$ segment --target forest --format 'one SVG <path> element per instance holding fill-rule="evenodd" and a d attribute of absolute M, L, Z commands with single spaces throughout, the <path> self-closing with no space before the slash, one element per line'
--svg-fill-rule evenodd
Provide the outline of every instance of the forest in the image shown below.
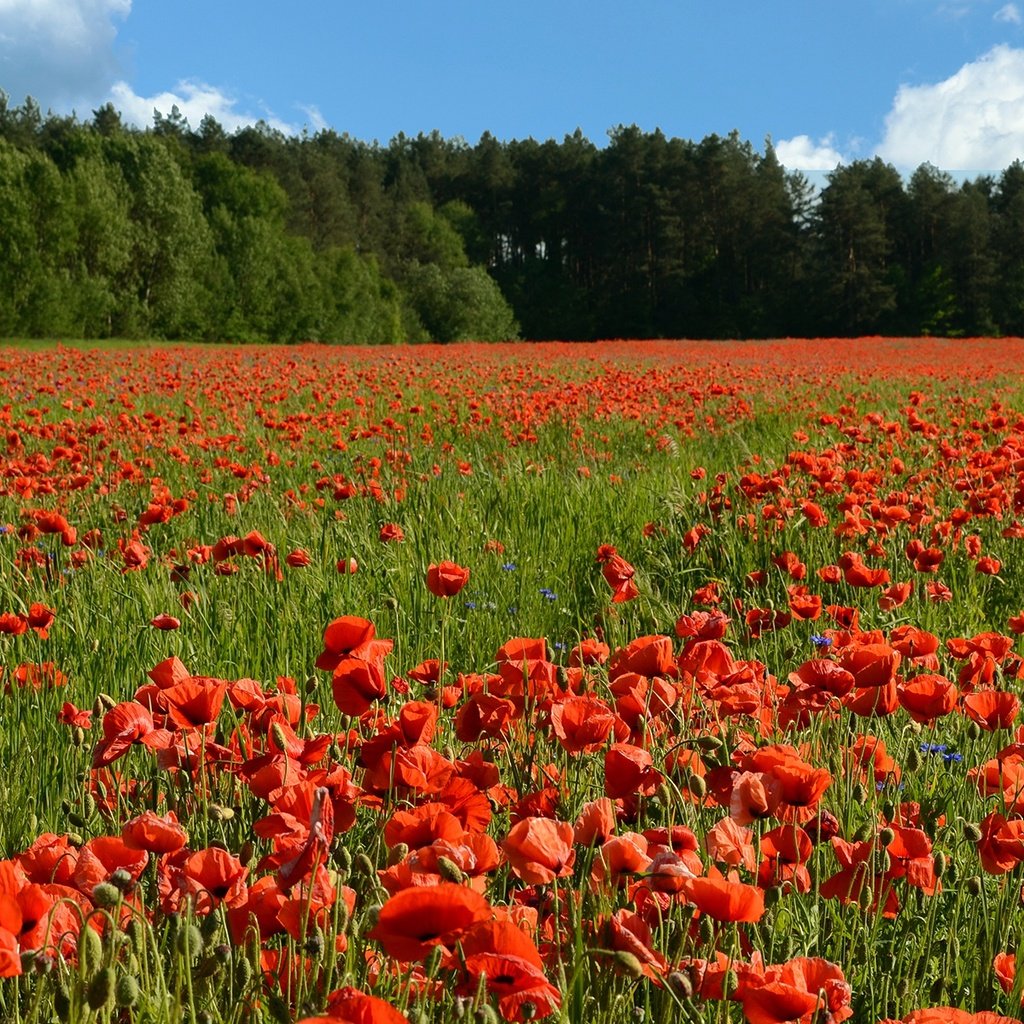
<path fill-rule="evenodd" d="M 601 147 L 577 132 L 560 141 L 500 140 L 486 133 L 474 144 L 435 132 L 371 143 L 329 130 L 289 137 L 261 123 L 229 132 L 209 115 L 193 128 L 175 107 L 144 130 L 128 126 L 109 103 L 86 119 L 43 112 L 30 97 L 16 107 L 0 92 L 0 337 L 161 338 L 219 341 L 318 341 L 375 344 L 476 339 L 751 338 L 886 335 L 1024 335 L 1024 163 L 960 183 L 927 163 L 907 177 L 878 158 L 837 166 L 820 190 L 779 163 L 769 139 L 760 150 L 734 132 L 693 141 L 619 125 Z"/>

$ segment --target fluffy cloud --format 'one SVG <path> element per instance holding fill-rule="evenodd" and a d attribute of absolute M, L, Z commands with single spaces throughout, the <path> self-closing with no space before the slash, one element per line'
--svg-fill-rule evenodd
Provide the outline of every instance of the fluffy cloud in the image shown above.
<path fill-rule="evenodd" d="M 170 90 L 148 97 L 139 95 L 124 81 L 117 82 L 110 91 L 109 101 L 120 111 L 125 122 L 142 127 L 152 125 L 155 111 L 167 116 L 175 105 L 182 116 L 186 118 L 193 129 L 197 128 L 205 115 L 210 114 L 229 132 L 262 119 L 273 128 L 287 135 L 297 134 L 302 127 L 282 121 L 267 110 L 257 113 L 238 109 L 238 100 L 215 87 L 198 81 L 183 80 Z M 303 108 L 314 130 L 323 126 L 323 120 L 316 108 Z"/>
<path fill-rule="evenodd" d="M 1017 25 L 1022 24 L 1022 15 L 1016 3 L 1007 3 L 998 10 L 994 15 L 994 20 L 1005 23 Z"/>
<path fill-rule="evenodd" d="M 935 84 L 900 87 L 886 120 L 884 137 L 877 151 L 882 158 L 900 167 L 913 168 L 926 161 L 947 170 L 997 170 L 1024 156 L 1024 50 L 999 44 L 976 61 L 966 64 L 952 76 Z"/>
<path fill-rule="evenodd" d="M 117 35 L 120 22 L 131 14 L 132 0 L 0 0 L 0 88 L 7 92 L 13 105 L 18 105 L 30 95 L 44 108 L 66 113 L 74 109 L 86 120 L 92 110 L 109 101 L 121 112 L 125 122 L 144 127 L 153 124 L 154 109 L 166 115 L 175 105 L 195 129 L 206 113 L 213 116 L 229 131 L 261 119 L 286 134 L 296 134 L 304 126 L 283 121 L 257 101 L 243 104 L 221 89 L 196 80 L 182 80 L 171 89 L 149 96 L 139 95 L 124 78 L 125 71 L 118 58 Z M 307 125 L 315 131 L 326 126 L 316 107 L 301 107 Z"/>
<path fill-rule="evenodd" d="M 19 104 L 30 94 L 44 108 L 66 109 L 105 94 L 120 71 L 115 50 L 117 23 L 130 13 L 131 0 L 0 0 L 0 85 L 10 96 L 13 103 Z"/>
<path fill-rule="evenodd" d="M 808 135 L 804 134 L 775 143 L 775 151 L 780 163 L 789 170 L 812 171 L 831 171 L 839 164 L 845 162 L 843 156 L 834 147 L 834 137 L 830 134 L 815 143 Z"/>

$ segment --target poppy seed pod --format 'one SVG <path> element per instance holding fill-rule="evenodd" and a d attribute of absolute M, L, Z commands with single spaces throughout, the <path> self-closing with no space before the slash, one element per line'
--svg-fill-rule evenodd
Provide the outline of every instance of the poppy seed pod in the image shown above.
<path fill-rule="evenodd" d="M 104 1009 L 112 1003 L 115 995 L 115 973 L 113 967 L 107 966 L 99 971 L 90 981 L 86 990 L 86 1002 L 91 1009 L 97 1011 Z"/>

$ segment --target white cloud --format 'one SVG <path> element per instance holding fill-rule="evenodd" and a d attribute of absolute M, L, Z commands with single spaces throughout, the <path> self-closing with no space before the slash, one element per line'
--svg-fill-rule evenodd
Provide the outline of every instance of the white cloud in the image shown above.
<path fill-rule="evenodd" d="M 155 110 L 166 116 L 177 106 L 181 115 L 186 118 L 193 129 L 197 129 L 205 114 L 212 115 L 228 133 L 262 119 L 271 127 L 287 135 L 297 134 L 301 128 L 277 118 L 268 109 L 258 113 L 238 109 L 238 100 L 218 88 L 199 81 L 182 80 L 174 88 L 148 97 L 139 95 L 124 81 L 117 82 L 110 91 L 109 100 L 122 115 L 125 122 L 142 127 L 152 126 Z M 312 121 L 312 107 L 306 113 Z"/>
<path fill-rule="evenodd" d="M 1022 18 L 1020 10 L 1016 3 L 1007 3 L 994 14 L 994 20 L 1005 23 L 1017 25 L 1022 25 Z"/>
<path fill-rule="evenodd" d="M 790 170 L 833 170 L 839 164 L 845 162 L 844 158 L 834 146 L 834 138 L 831 133 L 815 142 L 805 133 L 786 140 L 781 140 L 773 145 L 780 164 Z"/>
<path fill-rule="evenodd" d="M 104 94 L 118 74 L 119 66 L 115 50 L 116 22 L 130 14 L 131 0 L 0 0 L 0 85 L 9 95 L 13 103 L 19 104 L 30 94 L 44 108 L 65 109 Z"/>
<path fill-rule="evenodd" d="M 885 122 L 885 134 L 877 150 L 879 156 L 900 167 L 911 168 L 926 162 L 947 170 L 997 170 L 1024 156 L 1024 51 L 1002 44 L 995 47 L 977 60 L 966 64 L 952 76 L 938 83 L 900 87 Z"/>
<path fill-rule="evenodd" d="M 298 107 L 306 117 L 303 125 L 284 121 L 256 100 L 244 105 L 226 91 L 193 79 L 182 79 L 173 88 L 148 96 L 139 95 L 125 79 L 125 69 L 118 58 L 117 38 L 119 23 L 131 14 L 132 0 L 0 0 L 0 88 L 7 92 L 13 105 L 20 105 L 27 96 L 32 96 L 44 110 L 52 109 L 63 114 L 74 109 L 87 121 L 92 110 L 109 101 L 121 112 L 125 122 L 143 127 L 152 126 L 155 109 L 166 115 L 175 104 L 195 129 L 208 112 L 229 132 L 261 119 L 286 134 L 297 134 L 305 125 L 316 131 L 327 126 L 317 107 Z"/>

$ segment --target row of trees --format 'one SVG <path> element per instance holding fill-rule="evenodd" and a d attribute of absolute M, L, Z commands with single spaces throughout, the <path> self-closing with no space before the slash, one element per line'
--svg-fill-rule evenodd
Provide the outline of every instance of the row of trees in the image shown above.
<path fill-rule="evenodd" d="M 317 339 L 375 343 L 437 339 L 648 337 L 750 337 L 867 334 L 1024 334 L 1024 165 L 960 184 L 926 164 L 907 179 L 878 159 L 837 167 L 820 193 L 780 165 L 769 142 L 762 153 L 735 134 L 692 142 L 622 126 L 600 150 L 578 132 L 561 141 L 499 141 L 486 133 L 475 146 L 434 133 L 372 145 L 329 131 L 289 138 L 260 124 L 229 133 L 208 116 L 194 130 L 175 110 L 145 131 L 128 128 L 109 104 L 87 121 L 42 114 L 31 100 L 12 108 L 0 94 L 0 335 L 169 337 L 252 340 Z"/>

